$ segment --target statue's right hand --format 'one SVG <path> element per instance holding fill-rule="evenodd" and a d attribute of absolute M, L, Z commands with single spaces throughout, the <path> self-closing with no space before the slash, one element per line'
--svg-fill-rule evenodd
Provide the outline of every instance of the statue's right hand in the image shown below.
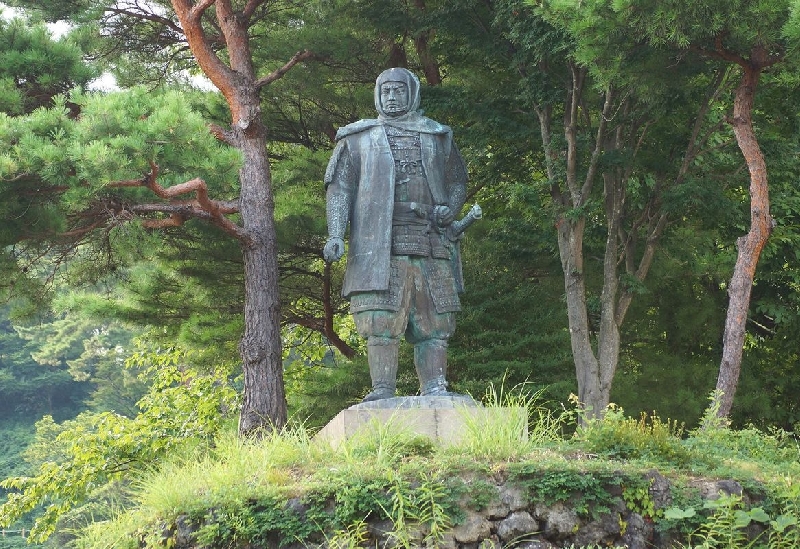
<path fill-rule="evenodd" d="M 330 237 L 324 246 L 323 255 L 326 262 L 335 262 L 343 256 L 345 247 L 343 239 L 338 237 Z"/>

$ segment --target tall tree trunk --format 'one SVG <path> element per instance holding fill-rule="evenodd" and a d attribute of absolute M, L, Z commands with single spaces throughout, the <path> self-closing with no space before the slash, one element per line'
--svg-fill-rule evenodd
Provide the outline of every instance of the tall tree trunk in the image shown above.
<path fill-rule="evenodd" d="M 611 89 L 607 92 L 587 170 L 581 181 L 579 176 L 578 157 L 578 129 L 583 87 L 586 75 L 585 70 L 572 66 L 572 88 L 569 92 L 563 119 L 566 150 L 564 155 L 552 149 L 551 111 L 548 107 L 537 110 L 539 118 L 552 197 L 557 208 L 557 237 L 564 278 L 571 346 L 575 365 L 578 388 L 578 398 L 587 418 L 601 417 L 610 399 L 610 379 L 606 384 L 602 380 L 607 376 L 601 372 L 601 364 L 593 348 L 587 305 L 584 267 L 583 242 L 586 220 L 585 215 L 573 216 L 568 210 L 578 210 L 586 205 L 596 176 L 613 95 Z M 558 172 L 565 173 L 565 190 L 556 179 Z M 565 165 L 562 170 L 555 167 L 560 158 L 565 158 Z M 602 357 L 610 358 L 613 353 L 606 352 Z M 612 370 L 617 366 L 615 361 Z"/>
<path fill-rule="evenodd" d="M 235 12 L 230 0 L 193 2 L 189 0 L 171 0 L 192 52 L 202 70 L 222 93 L 230 107 L 232 122 L 230 132 L 222 132 L 224 140 L 242 152 L 243 162 L 240 171 L 240 212 L 244 237 L 239 239 L 243 250 L 245 295 L 244 314 L 244 333 L 240 344 L 244 381 L 243 401 L 239 425 L 239 435 L 258 435 L 262 430 L 280 429 L 286 424 L 287 416 L 281 355 L 280 310 L 278 287 L 277 240 L 274 218 L 274 201 L 269 161 L 267 153 L 267 130 L 261 119 L 259 87 L 280 76 L 292 66 L 291 62 L 265 79 L 257 80 L 254 69 L 247 30 L 247 18 L 244 13 Z M 227 65 L 218 55 L 205 33 L 202 18 L 212 5 L 226 45 Z M 260 2 L 256 1 L 247 4 L 254 9 Z M 292 60 L 297 63 L 298 55 Z"/>
<path fill-rule="evenodd" d="M 621 170 L 613 169 L 603 174 L 604 186 L 604 200 L 607 234 L 603 263 L 603 285 L 601 295 L 601 314 L 598 338 L 598 377 L 596 381 L 600 398 L 594 405 L 604 411 L 610 402 L 610 394 L 619 359 L 620 347 L 620 320 L 617 314 L 619 291 L 618 259 L 620 255 L 619 246 L 619 237 L 623 214 L 623 207 L 625 192 L 625 183 Z"/>
<path fill-rule="evenodd" d="M 644 281 L 651 267 L 659 241 L 667 225 L 667 214 L 659 209 L 663 191 L 662 185 L 658 183 L 649 202 L 625 232 L 623 225 L 626 213 L 626 186 L 634 167 L 632 161 L 644 140 L 648 125 L 645 121 L 628 118 L 630 103 L 624 99 L 617 105 L 613 85 L 606 90 L 604 107 L 599 114 L 592 148 L 586 147 L 584 158 L 590 157 L 583 180 L 579 182 L 577 157 L 578 153 L 577 131 L 585 71 L 572 66 L 572 88 L 567 97 L 564 120 L 566 150 L 556 150 L 552 143 L 552 109 L 548 106 L 537 107 L 547 172 L 551 186 L 550 191 L 556 211 L 556 225 L 559 250 L 564 277 L 571 345 L 578 386 L 578 397 L 587 418 L 600 417 L 610 402 L 610 393 L 619 362 L 621 341 L 620 330 L 633 298 L 635 289 L 620 282 L 620 265 L 624 265 L 624 274 L 640 283 Z M 630 152 L 631 162 L 621 167 L 608 167 L 603 171 L 606 242 L 603 261 L 603 284 L 601 296 L 601 311 L 595 351 L 587 307 L 586 282 L 584 272 L 583 242 L 586 219 L 580 210 L 585 207 L 599 168 L 598 161 L 602 152 L 611 151 Z M 706 114 L 723 88 L 725 72 L 720 72 L 712 83 L 706 98 L 700 105 L 681 165 L 671 185 L 678 186 L 685 181 L 690 167 L 703 147 L 700 137 Z M 614 118 L 625 119 L 613 132 L 607 131 L 608 122 Z M 636 251 L 636 242 L 643 232 L 645 237 L 643 250 Z M 591 113 L 584 107 L 583 112 L 587 120 Z M 559 180 L 559 174 L 565 174 L 564 181 Z"/>
<path fill-rule="evenodd" d="M 586 301 L 586 292 L 583 259 L 583 237 L 585 226 L 585 218 L 571 220 L 563 217 L 558 220 L 557 229 L 558 244 L 564 276 L 568 319 L 571 347 L 576 373 L 579 402 L 589 417 L 595 417 L 601 414 L 605 406 L 598 381 L 600 377 L 598 361 L 591 344 L 591 336 Z"/>
<path fill-rule="evenodd" d="M 773 229 L 773 220 L 769 212 L 769 197 L 766 165 L 753 129 L 752 112 L 758 81 L 766 59 L 766 52 L 761 52 L 756 49 L 750 62 L 740 63 L 744 74 L 735 94 L 732 126 L 738 145 L 745 159 L 750 175 L 750 206 L 751 220 L 749 232 L 737 240 L 737 259 L 728 292 L 729 302 L 724 330 L 722 359 L 716 389 L 722 392 L 718 416 L 724 417 L 730 414 L 740 374 L 750 296 L 756 268 L 760 254 Z"/>
<path fill-rule="evenodd" d="M 241 194 L 240 209 L 243 227 L 250 240 L 243 245 L 245 297 L 244 312 L 244 333 L 240 345 L 244 378 L 243 400 L 239 426 L 240 435 L 251 435 L 265 428 L 283 428 L 287 419 L 287 408 L 284 389 L 280 329 L 280 307 L 278 289 L 277 239 L 274 218 L 274 203 L 269 162 L 266 150 L 266 131 L 259 117 L 252 120 L 251 127 L 241 133 L 241 149 L 245 158 L 240 173 Z M 256 91 L 254 99 L 259 100 Z"/>

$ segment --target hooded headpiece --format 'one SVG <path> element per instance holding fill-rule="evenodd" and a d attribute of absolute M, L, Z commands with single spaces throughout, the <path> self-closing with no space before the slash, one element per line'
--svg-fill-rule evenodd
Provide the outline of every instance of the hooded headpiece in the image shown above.
<path fill-rule="evenodd" d="M 375 107 L 379 114 L 379 118 L 385 122 L 388 119 L 397 119 L 414 115 L 418 116 L 422 113 L 418 112 L 420 101 L 420 83 L 416 75 L 404 68 L 391 68 L 384 71 L 377 77 L 374 94 Z M 399 117 L 395 117 L 387 116 L 383 109 L 381 98 L 381 86 L 388 82 L 399 82 L 403 83 L 407 86 L 409 102 L 407 113 Z"/>
<path fill-rule="evenodd" d="M 410 71 L 404 68 L 391 68 L 384 71 L 377 77 L 374 94 L 375 107 L 378 112 L 378 119 L 369 119 L 361 120 L 340 128 L 337 132 L 336 141 L 349 135 L 369 129 L 377 125 L 390 125 L 404 130 L 432 134 L 447 134 L 451 132 L 449 127 L 423 116 L 419 109 L 420 101 L 420 83 L 417 77 Z M 409 111 L 401 116 L 393 117 L 387 116 L 383 110 L 380 97 L 380 88 L 382 83 L 391 82 L 401 82 L 407 85 L 409 93 Z"/>

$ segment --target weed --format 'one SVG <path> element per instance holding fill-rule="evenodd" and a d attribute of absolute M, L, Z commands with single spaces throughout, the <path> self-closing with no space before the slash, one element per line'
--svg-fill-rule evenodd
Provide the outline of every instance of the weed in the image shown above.
<path fill-rule="evenodd" d="M 294 425 L 282 433 L 266 434 L 261 441 L 243 441 L 232 434 L 219 437 L 214 445 L 181 453 L 134 484 L 133 508 L 108 522 L 97 522 L 84 529 L 74 544 L 77 549 L 131 549 L 140 543 L 144 547 L 167 547 L 178 542 L 175 524 L 181 515 L 200 527 L 196 542 L 221 547 L 276 546 L 282 543 L 320 544 L 345 549 L 362 546 L 369 541 L 366 522 L 390 518 L 395 526 L 387 543 L 397 547 L 440 546 L 446 531 L 464 515 L 465 508 L 484 509 L 497 495 L 498 476 L 521 487 L 532 503 L 565 504 L 582 516 L 592 518 L 620 504 L 619 494 L 629 510 L 653 519 L 660 531 L 678 533 L 694 548 L 785 549 L 800 547 L 800 495 L 797 444 L 789 434 L 775 430 L 765 433 L 751 427 L 736 432 L 725 426 L 693 432 L 682 442 L 682 427 L 653 415 L 631 420 L 613 406 L 605 419 L 587 423 L 570 441 L 559 440 L 559 432 L 571 418 L 567 412 L 558 417 L 536 412 L 538 395 L 526 395 L 520 386 L 507 393 L 502 387 L 487 397 L 488 408 L 524 403 L 521 416 L 498 415 L 498 424 L 484 423 L 463 446 L 446 449 L 390 425 L 381 425 L 334 448 L 314 441 L 302 425 Z M 735 479 L 749 490 L 759 485 L 764 507 L 746 508 L 736 496 L 703 505 L 699 495 L 681 487 L 679 473 Z M 687 459 L 682 450 L 693 458 L 685 468 L 670 476 L 674 508 L 657 511 L 644 472 L 659 464 L 682 465 Z M 763 532 L 757 541 L 747 537 L 755 522 Z M 518 429 L 526 420 L 531 430 L 527 440 Z M 623 463 L 601 459 L 604 455 L 638 461 Z"/>
<path fill-rule="evenodd" d="M 611 403 L 601 419 L 586 420 L 584 427 L 576 435 L 577 439 L 591 451 L 616 459 L 646 459 L 660 463 L 679 465 L 690 463 L 691 455 L 683 446 L 681 439 L 683 432 L 683 425 L 671 420 L 662 421 L 654 411 L 651 415 L 642 413 L 639 419 L 626 417 L 622 408 Z"/>
<path fill-rule="evenodd" d="M 417 488 L 412 488 L 409 482 L 397 476 L 392 477 L 389 491 L 391 498 L 391 508 L 384 510 L 393 522 L 393 530 L 389 535 L 393 546 L 408 549 L 419 547 L 419 541 L 424 546 L 437 546 L 444 537 L 445 532 L 452 527 L 453 521 L 446 509 L 445 501 L 448 497 L 447 489 L 440 480 L 424 474 Z"/>
<path fill-rule="evenodd" d="M 362 547 L 364 542 L 368 539 L 367 530 L 367 525 L 362 519 L 349 525 L 345 529 L 336 530 L 330 537 L 326 537 L 326 546 L 332 549 L 354 549 Z"/>
<path fill-rule="evenodd" d="M 557 503 L 568 503 L 579 516 L 594 518 L 610 509 L 616 499 L 607 489 L 608 485 L 619 485 L 623 480 L 616 474 L 595 471 L 591 473 L 567 470 L 546 471 L 536 470 L 531 471 L 526 465 L 510 467 L 511 478 L 514 482 L 524 488 L 530 495 L 532 501 L 550 505 Z"/>
<path fill-rule="evenodd" d="M 540 403 L 544 390 L 530 392 L 526 383 L 518 384 L 508 391 L 502 383 L 499 388 L 490 382 L 482 400 L 484 407 L 477 411 L 473 408 L 466 409 L 462 416 L 466 429 L 466 437 L 452 450 L 488 460 L 511 460 L 519 458 L 535 448 L 551 445 L 561 440 L 565 419 L 563 415 L 557 415 L 551 410 Z"/>
<path fill-rule="evenodd" d="M 769 549 L 795 549 L 800 546 L 800 485 L 794 484 L 787 478 L 786 481 L 787 485 L 785 491 L 780 499 L 779 506 L 779 514 L 769 522 L 770 528 L 768 537 Z"/>
<path fill-rule="evenodd" d="M 631 479 L 622 484 L 622 497 L 625 502 L 628 509 L 640 515 L 645 518 L 654 519 L 663 514 L 663 510 L 655 508 L 655 503 L 650 493 L 650 489 L 653 479 L 640 479 Z"/>

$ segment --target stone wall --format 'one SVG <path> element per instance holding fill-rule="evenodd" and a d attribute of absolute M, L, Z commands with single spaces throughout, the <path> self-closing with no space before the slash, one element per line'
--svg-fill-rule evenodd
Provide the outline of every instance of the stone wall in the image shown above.
<path fill-rule="evenodd" d="M 596 505 L 586 505 L 587 494 L 577 492 L 562 501 L 548 502 L 536 496 L 536 478 L 532 477 L 523 482 L 518 479 L 469 479 L 464 484 L 467 488 L 457 501 L 459 511 L 456 524 L 436 543 L 425 542 L 430 529 L 419 525 L 406 526 L 405 534 L 413 547 L 434 547 L 438 549 L 492 549 L 510 547 L 521 549 L 552 549 L 570 547 L 625 547 L 629 549 L 669 548 L 674 546 L 673 533 L 657 527 L 652 517 L 647 516 L 643 506 L 655 510 L 672 506 L 674 488 L 666 477 L 654 470 L 643 475 L 638 485 L 647 487 L 644 500 L 637 503 L 624 495 L 625 486 L 618 482 L 603 483 L 606 493 Z M 289 541 L 285 532 L 264 536 L 257 540 L 237 539 L 234 543 L 229 539 L 219 545 L 198 543 L 198 532 L 204 524 L 182 517 L 164 530 L 164 545 L 178 549 L 217 549 L 228 548 L 265 549 L 280 548 L 299 549 L 331 547 L 332 532 L 319 531 L 300 541 Z M 399 546 L 390 520 L 368 518 L 361 547 L 393 548 Z M 689 483 L 688 489 L 702 503 L 702 499 L 716 499 L 721 493 L 742 495 L 747 500 L 741 485 L 733 481 L 699 480 Z M 314 521 L 307 516 L 310 508 L 298 498 L 286 503 L 282 512 L 298 521 Z M 332 513 L 336 503 L 328 501 L 327 511 Z"/>

